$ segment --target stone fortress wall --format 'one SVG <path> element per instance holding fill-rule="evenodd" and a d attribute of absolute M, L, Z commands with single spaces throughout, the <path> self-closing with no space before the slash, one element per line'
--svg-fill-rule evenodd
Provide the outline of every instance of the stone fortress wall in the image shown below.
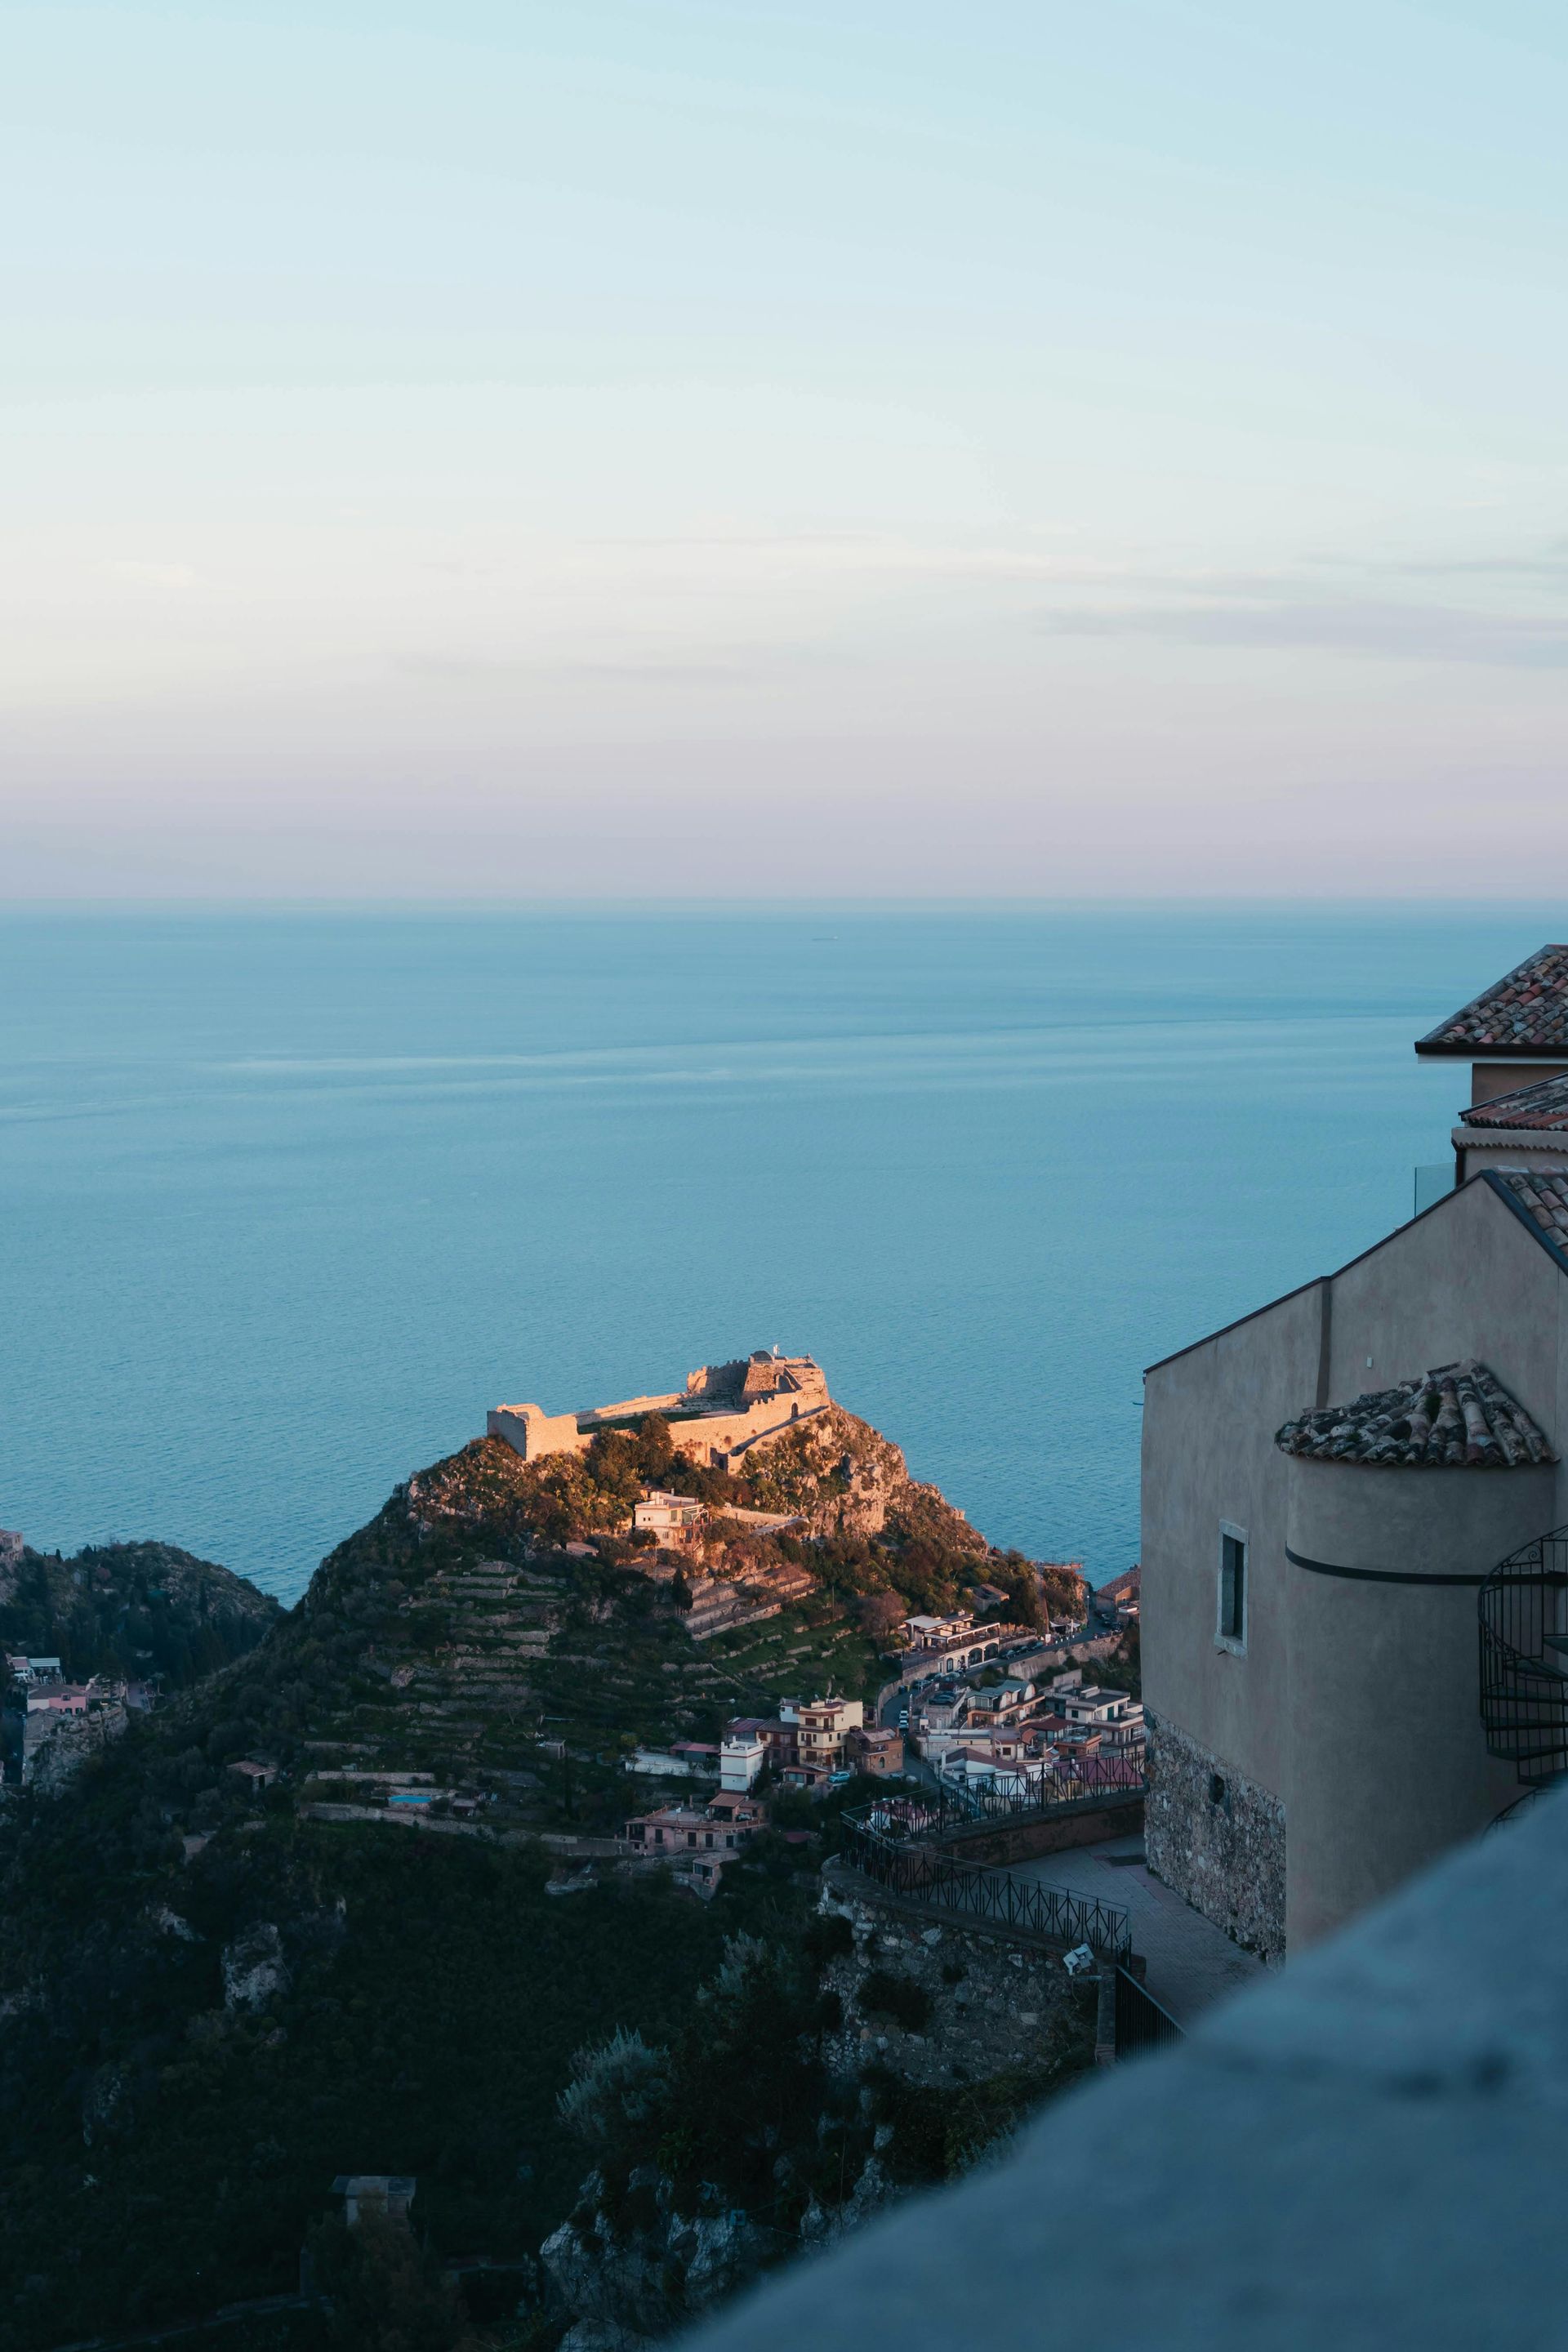
<path fill-rule="evenodd" d="M 699 1368 L 689 1375 L 683 1391 L 640 1396 L 573 1412 L 549 1416 L 536 1404 L 500 1405 L 487 1412 L 487 1434 L 502 1438 L 528 1462 L 560 1453 L 584 1452 L 596 1433 L 656 1412 L 668 1419 L 675 1448 L 700 1466 L 733 1470 L 749 1450 L 826 1409 L 831 1401 L 824 1374 L 810 1356 L 787 1357 L 760 1349 L 745 1359 Z"/>

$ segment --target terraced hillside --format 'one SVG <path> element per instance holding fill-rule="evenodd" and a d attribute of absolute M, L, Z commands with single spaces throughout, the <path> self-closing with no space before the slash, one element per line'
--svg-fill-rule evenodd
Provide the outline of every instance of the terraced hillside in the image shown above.
<path fill-rule="evenodd" d="M 525 1465 L 501 1441 L 482 1439 L 409 1482 L 367 1528 L 329 1557 L 279 1643 L 275 1668 L 292 1654 L 310 1678 L 309 1726 L 299 1758 L 308 1803 L 385 1805 L 386 1775 L 426 1775 L 440 1790 L 481 1795 L 487 1830 L 601 1834 L 616 1827 L 627 1801 L 626 1755 L 680 1737 L 715 1738 L 730 1715 L 827 1685 L 858 1694 L 881 1678 L 875 1645 L 858 1629 L 855 1601 L 898 1572 L 899 1550 L 861 1538 L 818 1544 L 763 1536 L 726 1516 L 725 1505 L 747 1508 L 755 1488 L 671 1462 L 657 1428 L 643 1449 L 622 1435 L 602 1437 L 587 1457 Z M 708 1489 L 710 1532 L 677 1559 L 631 1544 L 623 1530 L 647 1476 Z M 689 1631 L 709 1591 L 724 1589 L 752 1606 L 701 1640 Z M 980 1540 L 952 1514 L 963 1545 L 955 1564 L 985 1558 Z M 282 1720 L 266 1726 L 274 1748 L 288 1745 Z"/>

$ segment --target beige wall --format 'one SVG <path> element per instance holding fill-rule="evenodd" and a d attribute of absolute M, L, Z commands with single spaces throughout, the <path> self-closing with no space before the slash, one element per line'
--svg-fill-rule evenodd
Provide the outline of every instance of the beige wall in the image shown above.
<path fill-rule="evenodd" d="M 591 1440 L 579 1435 L 575 1413 L 550 1416 L 534 1403 L 494 1408 L 487 1412 L 487 1434 L 502 1438 L 526 1460 L 534 1460 L 551 1454 L 585 1451 Z"/>
<path fill-rule="evenodd" d="M 1520 1791 L 1513 1767 L 1488 1757 L 1479 1706 L 1477 1584 L 1439 1585 L 1413 1580 L 1426 1576 L 1476 1577 L 1552 1522 L 1556 1474 L 1551 1466 L 1509 1470 L 1380 1468 L 1288 1458 L 1290 1725 L 1287 1807 L 1287 1942 L 1292 1951 L 1339 1925 L 1465 1837 L 1481 1831 Z M 1302 1570 L 1301 1559 L 1363 1572 L 1364 1580 Z"/>
<path fill-rule="evenodd" d="M 815 1383 L 795 1392 L 757 1399 L 742 1410 L 671 1422 L 671 1434 L 676 1449 L 702 1466 L 740 1466 L 737 1457 L 826 1409 L 831 1401 L 820 1376 Z M 530 1461 L 551 1454 L 585 1451 L 597 1429 L 613 1428 L 621 1416 L 687 1409 L 690 1401 L 684 1392 L 666 1392 L 587 1412 L 550 1416 L 535 1404 L 504 1405 L 487 1412 L 487 1434 L 500 1436 Z M 590 1423 L 586 1432 L 579 1433 L 579 1420 Z"/>
<path fill-rule="evenodd" d="M 1152 1715 L 1178 1723 L 1210 1753 L 1278 1798 L 1285 1794 L 1289 1733 L 1285 1459 L 1271 1443 L 1279 1426 L 1316 1399 L 1322 1303 L 1316 1285 L 1147 1374 L 1143 1425 L 1141 1626 L 1144 1700 Z M 1247 1531 L 1250 1590 L 1247 1656 L 1237 1658 L 1215 1645 L 1221 1520 Z"/>
<path fill-rule="evenodd" d="M 1273 1444 L 1278 1426 L 1315 1402 L 1344 1403 L 1462 1357 L 1483 1359 L 1559 1447 L 1568 1436 L 1568 1326 L 1561 1270 L 1490 1186 L 1478 1181 L 1455 1193 L 1360 1261 L 1148 1373 L 1143 1433 L 1142 1655 L 1148 1711 L 1284 1804 L 1288 1909 L 1292 1948 L 1389 1889 L 1420 1863 L 1475 1830 L 1519 1791 L 1510 1771 L 1489 1763 L 1479 1737 L 1475 1586 L 1413 1589 L 1321 1576 L 1291 1566 L 1286 1549 L 1334 1564 L 1483 1576 L 1521 1541 L 1568 1518 L 1568 1474 L 1563 1470 L 1387 1470 L 1298 1462 Z M 1244 1528 L 1249 1544 L 1247 1654 L 1232 1656 L 1215 1642 L 1220 1521 Z"/>
<path fill-rule="evenodd" d="M 1451 1133 L 1458 1155 L 1459 1184 L 1489 1167 L 1500 1171 L 1511 1169 L 1541 1173 L 1568 1169 L 1568 1133 L 1458 1128 Z"/>
<path fill-rule="evenodd" d="M 1489 1101 L 1500 1095 L 1563 1075 L 1568 1068 L 1568 1064 L 1549 1061 L 1534 1062 L 1511 1059 L 1497 1063 L 1477 1062 L 1472 1066 L 1470 1100 L 1472 1105 Z"/>

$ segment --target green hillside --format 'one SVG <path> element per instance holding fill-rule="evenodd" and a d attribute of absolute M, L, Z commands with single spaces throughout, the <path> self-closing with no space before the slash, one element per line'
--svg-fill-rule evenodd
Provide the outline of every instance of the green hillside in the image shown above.
<path fill-rule="evenodd" d="M 753 2196 L 781 2145 L 733 2128 L 734 2082 L 771 2066 L 780 2118 L 805 2151 L 769 2224 L 787 2234 L 806 2195 L 830 2204 L 855 2180 L 877 2120 L 851 2089 L 829 2162 L 816 2163 L 828 2099 L 813 2037 L 837 2021 L 819 2002 L 815 1873 L 823 1845 L 768 1835 L 707 1907 L 657 1875 L 547 1893 L 577 1865 L 542 1843 L 601 1835 L 658 1793 L 623 1770 L 628 1747 L 715 1734 L 727 1716 L 835 1675 L 841 1689 L 874 1683 L 881 1668 L 859 1622 L 867 1591 L 961 1590 L 987 1555 L 956 1514 L 950 1553 L 936 1513 L 805 1541 L 727 1533 L 722 1505 L 748 1507 L 752 1490 L 673 1464 L 660 1429 L 600 1439 L 586 1457 L 526 1466 L 500 1442 L 480 1441 L 415 1478 L 326 1559 L 294 1612 L 207 1612 L 226 1660 L 124 1737 L 58 1798 L 17 1791 L 0 1811 L 0 2352 L 26 2352 L 287 2290 L 338 2172 L 416 2174 L 419 2237 L 439 2256 L 527 2257 L 571 2210 L 595 2152 L 557 2111 L 576 2053 L 624 2029 L 658 2050 L 673 2126 L 655 2140 L 677 2195 Z M 703 1644 L 687 1633 L 681 1589 L 619 1533 L 643 1478 L 707 1484 L 719 1566 L 736 1541 L 812 1568 L 814 1588 L 781 1615 Z M 43 1609 L 75 1672 L 115 1643 L 155 1651 L 156 1547 L 114 1547 L 110 1582 L 25 1570 L 7 1608 Z M 443 1810 L 421 1829 L 388 1814 L 379 1774 L 421 1773 L 479 1801 L 472 1819 Z M 699 2018 L 698 1987 L 740 1966 L 743 2047 Z M 637 2134 L 615 2127 L 606 2178 L 631 2180 Z M 276 1763 L 282 1777 L 259 1797 L 234 1762 Z M 790 1803 L 831 1836 L 833 1814 Z M 317 2323 L 277 2321 L 292 2341 Z"/>

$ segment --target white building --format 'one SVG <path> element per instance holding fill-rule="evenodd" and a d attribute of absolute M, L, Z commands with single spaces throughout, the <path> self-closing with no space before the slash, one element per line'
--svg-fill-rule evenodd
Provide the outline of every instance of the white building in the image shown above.
<path fill-rule="evenodd" d="M 1122 1692 L 1091 1685 L 1065 1691 L 1057 1696 L 1053 1703 L 1070 1724 L 1081 1725 L 1100 1732 L 1104 1748 L 1130 1747 L 1141 1744 L 1144 1738 L 1144 1711 L 1142 1702 Z"/>
<path fill-rule="evenodd" d="M 725 1735 L 721 1745 L 720 1771 L 721 1790 L 743 1795 L 752 1789 L 760 1776 L 767 1758 L 768 1743 L 759 1733 L 748 1733 Z"/>
<path fill-rule="evenodd" d="M 57 1656 L 28 1656 L 6 1654 L 5 1664 L 13 1678 L 26 1686 L 49 1681 L 58 1681 L 63 1678 L 62 1661 Z"/>
<path fill-rule="evenodd" d="M 902 1622 L 906 1645 L 914 1649 L 940 1649 L 972 1633 L 973 1626 L 973 1612 L 964 1612 L 944 1616 L 915 1613 Z"/>
<path fill-rule="evenodd" d="M 699 1526 L 705 1516 L 705 1505 L 693 1498 L 658 1489 L 649 1489 L 645 1498 L 634 1507 L 633 1517 L 634 1529 L 638 1532 L 651 1532 L 664 1540 L 685 1536 Z"/>

